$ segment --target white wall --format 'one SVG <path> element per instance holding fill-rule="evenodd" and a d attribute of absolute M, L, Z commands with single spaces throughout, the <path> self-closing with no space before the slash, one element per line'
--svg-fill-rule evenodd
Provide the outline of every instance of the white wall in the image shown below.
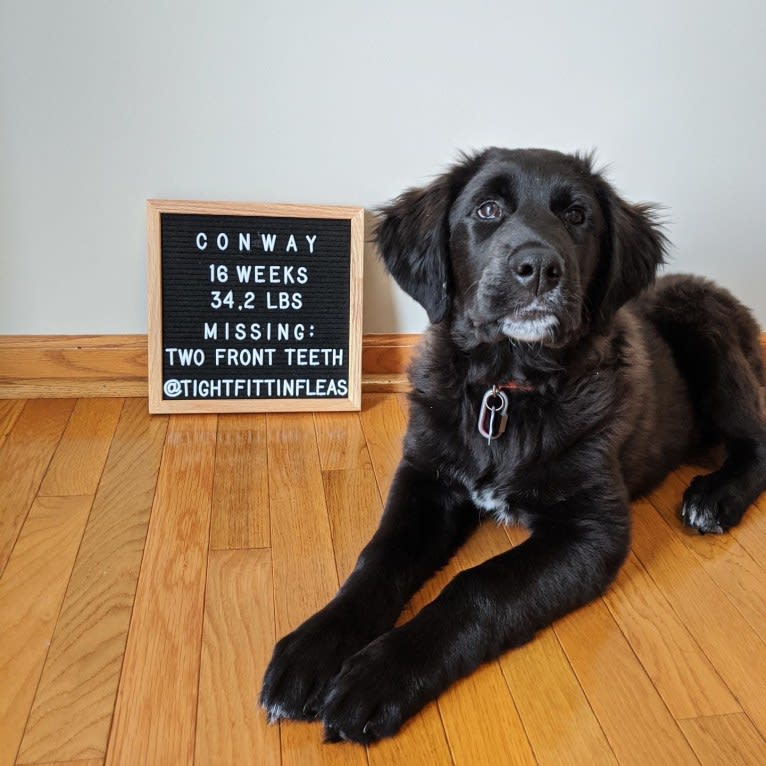
<path fill-rule="evenodd" d="M 120 3 L 97 0 L 0 0 L 0 333 L 133 333 L 145 331 L 144 199 L 154 197 L 353 204 L 372 207 L 440 170 L 459 150 L 489 145 L 597 148 L 614 181 L 628 198 L 660 201 L 668 205 L 674 268 L 710 275 L 737 292 L 766 324 L 766 239 L 763 160 L 766 132 L 766 5 L 760 2 L 641 1 L 461 2 L 271 2 L 248 0 L 132 0 Z M 388 281 L 368 253 L 364 331 L 419 331 L 426 315 Z"/>

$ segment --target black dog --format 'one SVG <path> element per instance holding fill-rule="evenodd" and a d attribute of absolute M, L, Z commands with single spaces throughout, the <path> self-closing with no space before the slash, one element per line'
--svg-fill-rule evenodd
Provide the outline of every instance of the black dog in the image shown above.
<path fill-rule="evenodd" d="M 745 510 L 766 487 L 766 422 L 759 328 L 747 309 L 725 291 L 704 280 L 685 276 L 666 277 L 651 288 L 666 245 L 650 207 L 624 202 L 585 158 L 548 151 L 491 149 L 465 159 L 425 188 L 408 191 L 385 209 L 376 236 L 385 263 L 399 285 L 427 309 L 432 324 L 411 370 L 411 415 L 404 450 L 379 529 L 359 557 L 356 568 L 331 603 L 278 643 L 264 680 L 261 701 L 271 718 L 323 719 L 327 738 L 369 742 L 395 733 L 405 721 L 457 679 L 505 651 L 529 641 L 539 629 L 600 595 L 613 579 L 629 549 L 629 498 L 648 490 L 697 446 L 722 441 L 728 456 L 719 471 L 694 479 L 683 498 L 682 521 L 700 532 L 722 532 L 739 522 Z M 477 525 L 481 513 L 529 527 L 532 536 L 523 544 L 456 577 L 433 602 L 402 627 L 391 629 L 406 602 L 427 577 L 444 564 Z"/>

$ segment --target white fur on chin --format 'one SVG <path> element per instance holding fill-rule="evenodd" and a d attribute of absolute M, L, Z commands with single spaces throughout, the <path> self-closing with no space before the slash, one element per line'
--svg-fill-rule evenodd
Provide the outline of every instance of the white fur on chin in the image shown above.
<path fill-rule="evenodd" d="M 558 318 L 550 314 L 544 316 L 528 319 L 518 319 L 509 317 L 502 320 L 501 325 L 501 332 L 510 338 L 526 342 L 538 342 L 551 339 L 553 332 L 559 323 Z"/>

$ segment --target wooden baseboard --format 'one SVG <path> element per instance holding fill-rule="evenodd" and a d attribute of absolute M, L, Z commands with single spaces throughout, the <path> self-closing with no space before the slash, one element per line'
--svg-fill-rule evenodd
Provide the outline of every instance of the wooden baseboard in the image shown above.
<path fill-rule="evenodd" d="M 18 335 L 0 337 L 0 398 L 123 397 L 147 397 L 147 337 L 143 335 L 45 336 Z M 421 334 L 401 334 L 368 334 L 363 337 L 362 368 L 362 392 L 399 392 L 409 390 L 405 372 Z M 766 359 L 766 332 L 761 337 L 761 345 Z"/>
<path fill-rule="evenodd" d="M 56 336 L 17 335 L 0 337 L 0 398 L 121 397 L 146 397 L 148 392 L 147 381 L 147 337 L 143 335 L 98 335 Z M 363 338 L 362 371 L 363 392 L 406 391 L 408 387 L 405 372 L 420 334 L 367 334 Z"/>

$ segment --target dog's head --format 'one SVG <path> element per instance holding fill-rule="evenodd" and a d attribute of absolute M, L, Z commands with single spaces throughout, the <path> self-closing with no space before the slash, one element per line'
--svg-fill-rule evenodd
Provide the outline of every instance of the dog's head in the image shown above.
<path fill-rule="evenodd" d="M 603 328 L 617 309 L 649 285 L 664 257 L 665 241 L 650 206 L 627 204 L 592 167 L 590 158 L 544 150 L 508 150 L 494 148 L 464 159 L 424 188 L 409 190 L 383 209 L 375 236 L 384 262 L 400 286 L 426 309 L 432 323 L 450 321 L 454 335 L 469 345 L 490 342 L 505 338 L 559 348 L 588 332 Z"/>

